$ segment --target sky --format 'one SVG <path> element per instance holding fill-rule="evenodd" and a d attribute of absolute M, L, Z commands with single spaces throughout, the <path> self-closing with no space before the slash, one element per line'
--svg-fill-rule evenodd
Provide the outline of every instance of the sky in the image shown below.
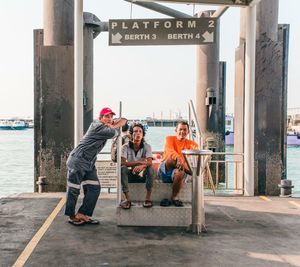
<path fill-rule="evenodd" d="M 94 41 L 94 112 L 95 118 L 102 106 L 109 106 L 118 112 L 119 102 L 122 101 L 123 107 L 123 115 L 128 118 L 143 118 L 147 117 L 166 118 L 173 118 L 179 114 L 186 116 L 188 109 L 187 102 L 191 99 L 195 102 L 196 54 L 196 49 L 195 45 L 165 46 L 108 46 L 108 32 L 102 32 Z M 0 118 L 20 117 L 25 118 L 33 118 L 33 86 L 34 82 L 33 69 L 33 30 L 43 28 L 43 0 L 38 0 L 0 0 L 0 28 L 1 32 L 0 51 Z M 300 107 L 300 94 L 298 78 L 300 57 L 300 18 L 299 14 L 300 6 L 300 0 L 279 0 L 279 23 L 285 23 L 290 24 L 290 30 L 288 88 L 288 108 Z M 221 19 L 220 54 L 220 61 L 227 61 L 227 74 L 226 113 L 233 113 L 234 109 L 233 99 L 234 95 L 234 54 L 239 41 L 239 18 L 240 8 L 232 7 L 225 12 Z M 84 11 L 94 13 L 102 22 L 111 19 L 118 19 L 167 18 L 163 15 L 129 3 L 122 0 L 84 0 Z M 215 6 L 176 4 L 164 4 L 190 15 L 199 11 L 219 8 Z"/>

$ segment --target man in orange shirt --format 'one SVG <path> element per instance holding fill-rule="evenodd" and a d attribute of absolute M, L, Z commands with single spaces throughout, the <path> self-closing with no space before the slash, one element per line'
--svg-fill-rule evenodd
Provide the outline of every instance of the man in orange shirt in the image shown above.
<path fill-rule="evenodd" d="M 164 152 L 161 164 L 158 171 L 158 175 L 164 183 L 173 183 L 172 188 L 172 193 L 171 200 L 174 205 L 178 207 L 184 206 L 182 202 L 178 196 L 181 189 L 183 185 L 183 181 L 187 174 L 191 175 L 181 150 L 188 149 L 198 149 L 198 144 L 191 140 L 187 139 L 189 132 L 189 124 L 185 121 L 179 121 L 176 126 L 175 130 L 176 134 L 175 136 L 167 136 L 165 140 Z M 161 201 L 161 206 L 168 206 L 172 203 L 167 199 Z"/>

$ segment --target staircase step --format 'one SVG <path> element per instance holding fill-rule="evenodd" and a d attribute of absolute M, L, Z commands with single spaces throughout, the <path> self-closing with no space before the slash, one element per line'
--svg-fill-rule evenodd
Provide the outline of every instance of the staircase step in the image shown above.
<path fill-rule="evenodd" d="M 117 206 L 117 226 L 159 226 L 182 227 L 186 227 L 191 224 L 192 214 L 192 209 L 190 203 L 184 203 L 184 207 L 177 207 L 173 206 L 165 207 L 161 207 L 158 202 L 154 202 L 154 206 L 151 208 L 145 208 L 142 206 L 143 202 L 134 202 L 130 209 L 125 210 Z"/>
<path fill-rule="evenodd" d="M 152 200 L 155 202 L 159 202 L 163 199 L 165 198 L 170 199 L 172 190 L 171 191 L 172 185 L 173 184 L 166 183 L 160 182 L 162 181 L 155 180 L 153 184 L 152 196 Z M 130 197 L 132 201 L 142 201 L 145 199 L 146 191 L 145 184 L 143 183 L 129 183 L 129 191 Z M 190 183 L 185 183 L 179 195 L 180 200 L 190 203 L 192 198 L 192 184 Z"/>

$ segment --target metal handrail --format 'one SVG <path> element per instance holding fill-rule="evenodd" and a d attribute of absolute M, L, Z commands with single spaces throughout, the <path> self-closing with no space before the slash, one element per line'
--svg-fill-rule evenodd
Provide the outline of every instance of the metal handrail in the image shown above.
<path fill-rule="evenodd" d="M 118 136 L 117 143 L 117 201 L 116 205 L 118 206 L 121 201 L 122 196 L 121 181 L 121 148 L 122 144 L 121 131 L 121 127 L 120 129 L 120 135 Z M 122 115 L 122 103 L 120 100 L 119 105 L 119 116 L 121 119 Z"/>
<path fill-rule="evenodd" d="M 193 121 L 195 125 L 196 130 L 196 134 L 198 138 L 198 142 L 200 150 L 201 149 L 203 149 L 203 138 L 204 134 L 201 131 L 201 129 L 198 120 L 196 112 L 192 101 L 191 99 L 188 103 L 189 107 L 189 123 L 191 126 L 191 121 Z"/>
<path fill-rule="evenodd" d="M 244 154 L 243 153 L 239 153 L 229 152 L 214 152 L 213 155 L 229 155 L 238 156 L 242 156 L 243 158 Z"/>
<path fill-rule="evenodd" d="M 225 164 L 225 188 L 226 190 L 231 189 L 243 192 L 243 181 L 242 184 L 239 188 L 238 185 L 238 168 L 237 170 L 238 164 L 243 164 L 244 161 L 242 160 L 211 160 L 210 163 L 215 164 L 216 164 L 215 185 L 216 189 L 218 189 L 219 183 L 219 165 L 220 163 Z M 228 166 L 230 163 L 234 165 L 233 176 L 233 188 L 229 188 L 229 174 L 228 172 L 229 168 Z M 240 153 L 229 153 L 230 155 L 234 155 L 239 154 L 239 156 L 244 156 Z"/>

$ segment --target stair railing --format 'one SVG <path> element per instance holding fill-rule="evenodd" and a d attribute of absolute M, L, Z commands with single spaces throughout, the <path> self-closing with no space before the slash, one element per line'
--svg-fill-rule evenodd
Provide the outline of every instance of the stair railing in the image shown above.
<path fill-rule="evenodd" d="M 193 124 L 195 126 L 196 134 L 196 140 L 195 140 L 198 144 L 200 149 L 203 149 L 203 138 L 204 134 L 201 131 L 201 129 L 198 120 L 194 105 L 192 100 L 191 99 L 188 103 L 189 111 L 189 123 L 191 131 L 190 132 L 190 139 L 193 139 L 193 135 L 191 127 L 192 127 Z"/>

